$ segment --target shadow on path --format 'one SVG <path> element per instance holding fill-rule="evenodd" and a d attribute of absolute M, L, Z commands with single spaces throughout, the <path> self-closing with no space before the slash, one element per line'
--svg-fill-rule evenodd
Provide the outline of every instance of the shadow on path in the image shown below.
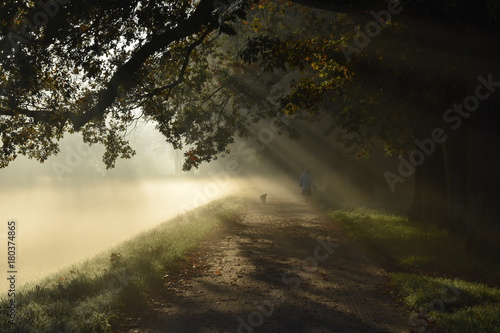
<path fill-rule="evenodd" d="M 409 332 L 408 313 L 398 305 L 387 286 L 388 278 L 382 268 L 369 258 L 364 250 L 346 237 L 342 229 L 312 205 L 289 201 L 272 201 L 265 205 L 256 202 L 250 203 L 247 211 L 240 221 L 231 223 L 227 234 L 223 240 L 215 245 L 208 257 L 209 271 L 180 281 L 176 286 L 167 288 L 156 306 L 154 318 L 126 332 L 145 333 L 172 332 L 236 332 L 240 333 L 259 332 L 300 332 L 304 333 L 327 332 Z"/>

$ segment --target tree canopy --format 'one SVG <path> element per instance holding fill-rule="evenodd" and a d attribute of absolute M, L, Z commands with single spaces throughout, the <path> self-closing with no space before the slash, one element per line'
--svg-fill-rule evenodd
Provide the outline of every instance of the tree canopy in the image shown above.
<path fill-rule="evenodd" d="M 185 167 L 196 166 L 228 151 L 228 146 L 237 136 L 246 137 L 250 124 L 262 118 L 285 114 L 310 121 L 321 119 L 320 111 L 332 118 L 330 133 L 337 124 L 342 129 L 341 139 L 369 149 L 373 137 L 382 138 L 388 151 L 399 152 L 411 145 L 407 132 L 414 108 L 398 101 L 397 95 L 410 91 L 411 101 L 432 104 L 434 89 L 442 81 L 415 73 L 411 66 L 428 46 L 387 16 L 378 18 L 379 27 L 388 29 L 387 38 L 377 38 L 376 43 L 390 43 L 374 52 L 365 52 L 353 42 L 360 35 L 356 27 L 361 17 L 377 20 L 376 16 L 368 14 L 370 8 L 387 8 L 387 2 L 346 1 L 218 0 L 147 1 L 143 0 L 72 1 L 60 0 L 33 2 L 10 1 L 1 3 L 0 106 L 0 167 L 5 167 L 20 154 L 42 162 L 59 151 L 58 142 L 66 133 L 81 132 L 86 143 L 105 145 L 104 161 L 107 167 L 113 167 L 117 158 L 130 158 L 134 153 L 123 134 L 138 120 L 143 118 L 154 122 L 158 130 L 176 147 L 189 147 Z M 452 0 L 443 3 L 435 1 L 404 2 L 390 1 L 395 8 L 399 7 L 426 17 L 444 16 L 450 21 L 463 19 L 464 7 Z M 486 17 L 494 21 L 498 12 L 498 2 L 490 0 L 478 6 L 473 20 Z M 269 95 L 269 88 L 291 72 L 295 73 L 287 89 L 274 96 Z M 422 85 L 435 79 L 424 100 L 421 89 L 409 89 L 409 83 Z M 280 126 L 292 136 L 296 136 L 295 130 L 282 121 Z M 323 16 L 309 8 L 327 9 L 329 14 Z M 404 67 L 397 58 L 402 52 L 407 52 Z M 400 44 L 396 47 L 388 41 L 394 37 Z M 414 42 L 400 43 L 405 38 L 416 38 Z M 450 72 L 457 63 L 447 62 Z M 390 100 L 393 107 L 385 107 Z M 263 89 L 258 88 L 260 78 Z"/>
<path fill-rule="evenodd" d="M 179 142 L 178 132 L 183 130 L 169 125 L 182 116 L 168 107 L 170 95 L 181 93 L 174 90 L 182 83 L 190 84 L 191 73 L 207 65 L 209 48 L 199 51 L 200 44 L 207 44 L 219 34 L 232 31 L 229 24 L 244 17 L 249 3 L 245 1 L 226 3 L 204 0 L 200 1 L 99 1 L 71 2 L 67 1 L 31 2 L 2 2 L 0 10 L 2 16 L 1 79 L 0 105 L 2 146 L 0 152 L 0 165 L 5 167 L 20 154 L 43 161 L 58 151 L 57 143 L 66 132 L 82 132 L 85 142 L 90 144 L 101 143 L 106 146 L 105 164 L 112 168 L 117 157 L 130 157 L 134 153 L 121 134 L 141 115 L 158 121 L 158 128 L 174 142 Z"/>

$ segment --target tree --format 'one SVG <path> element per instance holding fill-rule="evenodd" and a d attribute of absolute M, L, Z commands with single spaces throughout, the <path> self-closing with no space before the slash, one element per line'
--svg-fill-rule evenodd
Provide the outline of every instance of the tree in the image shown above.
<path fill-rule="evenodd" d="M 282 106 L 290 113 L 305 109 L 315 114 L 320 107 L 333 110 L 334 123 L 355 136 L 351 138 L 362 147 L 362 155 L 369 152 L 372 137 L 381 139 L 389 152 L 408 159 L 414 156 L 414 165 L 409 167 L 416 177 L 414 201 L 409 213 L 411 220 L 422 222 L 436 222 L 447 226 L 453 231 L 465 231 L 470 235 L 472 243 L 497 251 L 500 233 L 498 201 L 500 180 L 494 170 L 500 166 L 500 157 L 497 152 L 500 145 L 497 134 L 500 124 L 498 116 L 499 98 L 494 92 L 499 84 L 500 72 L 497 59 L 500 54 L 498 20 L 499 2 L 418 1 L 405 3 L 401 19 L 404 25 L 394 27 L 375 39 L 368 38 L 370 31 L 359 32 L 351 45 L 344 48 L 351 61 L 346 69 L 354 79 L 328 90 L 328 77 L 336 71 L 328 68 L 328 63 L 334 63 L 334 69 L 340 69 L 342 64 L 338 59 L 338 44 L 328 45 L 331 39 L 316 42 L 314 55 L 330 55 L 316 67 L 328 69 L 326 73 L 317 72 L 297 83 L 294 90 L 282 99 Z M 302 45 L 312 45 L 312 40 L 287 40 L 256 37 L 249 44 L 248 61 L 260 61 L 261 65 L 272 69 L 287 66 L 297 67 L 309 63 L 307 56 L 301 57 L 298 64 L 289 58 L 290 50 L 299 49 L 301 54 L 307 54 Z M 380 25 L 384 25 L 370 9 L 361 1 L 349 1 L 352 6 L 364 12 L 370 12 Z M 317 1 L 317 5 L 325 9 L 337 10 L 340 2 L 334 2 L 330 5 Z M 442 129 L 440 142 L 429 142 L 435 129 Z M 366 30 L 369 21 L 364 14 L 360 14 L 356 19 L 366 24 Z M 485 95 L 477 96 L 478 90 L 486 88 Z M 339 91 L 345 104 L 339 103 Z M 422 156 L 418 162 L 415 156 Z"/>
<path fill-rule="evenodd" d="M 187 153 L 185 167 L 189 168 L 225 152 L 235 136 L 248 136 L 248 123 L 274 114 L 261 103 L 255 103 L 263 98 L 250 89 L 249 77 L 255 77 L 255 67 L 243 70 L 241 59 L 220 51 L 220 34 L 235 35 L 234 24 L 244 19 L 251 8 L 290 19 L 302 8 L 285 1 L 179 1 L 147 2 L 135 0 L 70 2 L 60 0 L 28 5 L 24 3 L 2 3 L 2 33 L 0 63 L 2 70 L 0 99 L 1 131 L 0 167 L 6 166 L 20 154 L 42 162 L 59 151 L 58 142 L 66 132 L 81 132 L 87 144 L 102 143 L 106 149 L 104 160 L 107 167 L 113 167 L 117 158 L 128 158 L 135 154 L 121 134 L 141 116 L 154 121 L 162 134 L 177 148 L 187 145 L 194 147 Z M 258 56 L 259 43 L 266 43 L 282 49 L 262 63 L 267 72 L 278 66 L 284 70 L 296 70 L 309 73 L 292 87 L 294 92 L 282 99 L 283 108 L 279 112 L 291 114 L 303 107 L 310 112 L 301 113 L 303 118 L 314 119 L 318 99 L 327 94 L 342 96 L 341 88 L 350 78 L 349 68 L 339 62 L 342 56 L 338 41 L 347 30 L 341 19 L 329 23 L 303 11 L 307 15 L 305 23 L 329 26 L 337 31 L 334 35 L 315 36 L 304 29 L 295 33 L 294 40 L 285 43 L 269 31 L 252 31 L 257 37 L 248 44 L 242 56 L 248 61 Z M 362 133 L 354 120 L 363 118 L 349 116 L 347 111 L 343 116 L 349 132 Z M 252 26 L 265 21 L 254 13 Z M 245 118 L 241 114 L 241 109 L 251 110 Z M 292 129 L 285 126 L 291 136 L 296 136 Z M 283 36 L 285 29 L 277 29 Z"/>
<path fill-rule="evenodd" d="M 274 117 L 277 111 L 304 120 L 332 119 L 330 132 L 337 131 L 342 141 L 352 145 L 360 156 L 368 155 L 375 138 L 382 141 L 388 152 L 403 156 L 417 148 L 413 139 L 424 139 L 442 120 L 444 110 L 474 92 L 477 75 L 487 71 L 497 78 L 499 2 L 495 0 L 481 2 L 448 0 L 444 1 L 303 1 L 235 0 L 163 1 L 115 0 L 74 2 L 59 0 L 34 4 L 15 1 L 0 3 L 1 23 L 0 130 L 0 166 L 5 167 L 20 153 L 43 162 L 58 151 L 57 141 L 67 132 L 82 132 L 85 143 L 106 145 L 104 161 L 111 168 L 119 157 L 131 157 L 134 152 L 120 134 L 139 117 L 149 118 L 175 147 L 188 146 L 185 165 L 188 169 L 226 152 L 236 136 L 246 137 L 251 123 L 264 117 Z M 470 229 L 479 219 L 487 234 L 498 212 L 494 199 L 499 194 L 485 175 L 492 170 L 480 165 L 498 166 L 498 155 L 488 153 L 486 141 L 494 148 L 500 145 L 493 134 L 498 127 L 497 99 L 493 97 L 481 105 L 486 112 L 485 120 L 473 117 L 443 145 L 439 144 L 431 158 L 416 169 L 417 184 L 414 205 L 410 215 L 417 220 L 453 219 Z M 290 88 L 282 93 L 275 104 L 252 83 L 258 77 L 266 85 L 280 80 L 290 71 L 297 74 Z M 250 39 L 241 47 L 241 38 L 234 48 L 222 45 L 223 37 L 232 35 Z M 311 25 L 317 29 L 286 29 L 286 22 L 293 19 L 302 14 L 301 28 Z M 302 10 L 310 7 L 326 9 L 335 20 L 324 19 L 315 11 Z M 400 15 L 402 23 L 388 18 L 389 5 L 392 16 Z M 476 194 L 477 202 L 469 203 L 467 192 Z M 284 130 L 296 137 L 296 132 L 282 123 Z M 247 22 L 252 29 L 244 30 L 240 22 Z M 473 164 L 474 159 L 489 163 Z M 363 34 L 374 35 L 367 41 Z M 291 3 L 306 5 L 299 8 Z"/>
<path fill-rule="evenodd" d="M 139 1 L 89 1 L 78 3 L 59 0 L 29 6 L 22 3 L 2 3 L 3 22 L 12 22 L 2 26 L 2 88 L 0 104 L 2 147 L 0 151 L 0 166 L 4 167 L 20 153 L 43 162 L 58 151 L 57 141 L 67 132 L 82 132 L 88 144 L 103 143 L 106 148 L 104 160 L 108 167 L 113 167 L 117 157 L 131 157 L 134 153 L 120 134 L 141 115 L 156 122 L 168 141 L 179 147 L 184 144 L 195 146 L 187 155 L 186 167 L 196 166 L 224 152 L 234 135 L 246 136 L 246 119 L 227 109 L 251 109 L 253 121 L 270 113 L 251 106 L 260 97 L 249 93 L 248 72 L 236 74 L 226 66 L 238 66 L 238 60 L 218 51 L 217 40 L 221 33 L 234 34 L 234 23 L 245 18 L 251 6 L 274 16 L 276 12 L 290 20 L 298 9 L 285 1 L 164 1 L 160 3 Z M 281 99 L 282 113 L 293 114 L 300 109 L 308 111 L 300 114 L 303 118 L 313 119 L 318 109 L 318 101 L 328 94 L 331 101 L 345 96 L 344 84 L 353 76 L 349 67 L 342 63 L 343 55 L 339 40 L 353 36 L 340 15 L 331 23 L 315 16 L 305 21 L 332 30 L 335 34 L 313 35 L 318 29 L 297 31 L 294 36 L 283 34 L 286 29 L 255 31 L 258 36 L 250 41 L 242 55 L 247 62 L 262 57 L 261 65 L 267 72 L 275 69 L 307 71 L 306 75 L 293 84 L 293 92 Z M 344 112 L 334 115 L 337 122 L 351 134 L 363 135 L 369 126 L 362 126 L 364 119 L 375 120 L 353 110 L 363 110 L 374 98 L 361 98 L 357 95 L 344 105 Z M 259 50 L 271 45 L 276 52 L 264 55 Z M 254 15 L 252 25 L 262 24 L 264 20 Z M 337 9 L 345 5 L 344 1 L 333 2 Z M 363 137 L 356 143 L 369 143 L 369 138 Z M 352 100 L 362 100 L 357 106 L 352 106 Z M 314 6 L 324 7 L 324 3 L 317 1 Z M 212 112 L 195 112 L 201 108 Z M 201 92 L 200 96 L 195 96 L 192 91 Z"/>
<path fill-rule="evenodd" d="M 108 167 L 113 167 L 117 157 L 131 157 L 134 153 L 120 134 L 140 116 L 139 112 L 159 122 L 159 128 L 179 145 L 179 136 L 184 129 L 171 128 L 168 123 L 172 118 L 180 116 L 163 112 L 162 108 L 177 87 L 188 81 L 192 72 L 206 64 L 207 54 L 198 53 L 198 47 L 218 33 L 232 33 L 230 22 L 243 18 L 250 1 L 232 1 L 224 2 L 207 0 L 195 1 L 97 1 L 71 2 L 59 0 L 33 4 L 1 2 L 2 17 L 1 66 L 2 71 L 0 105 L 2 146 L 0 150 L 0 166 L 5 167 L 20 154 L 42 161 L 58 151 L 57 141 L 67 132 L 82 132 L 86 143 L 103 143 L 106 148 L 104 160 Z M 214 144 L 222 147 L 224 143 L 220 137 L 213 137 L 222 141 Z"/>

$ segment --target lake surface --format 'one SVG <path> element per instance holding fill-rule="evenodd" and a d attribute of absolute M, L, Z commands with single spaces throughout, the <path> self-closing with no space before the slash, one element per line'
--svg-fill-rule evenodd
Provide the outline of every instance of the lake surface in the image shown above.
<path fill-rule="evenodd" d="M 16 238 L 17 284 L 21 285 L 35 280 L 70 264 L 83 260 L 179 214 L 234 191 L 234 183 L 228 180 L 223 181 L 211 177 L 194 180 L 173 178 L 163 179 L 132 181 L 116 180 L 105 180 L 89 184 L 62 184 L 41 181 L 30 186 L 2 188 L 0 195 L 0 253 L 1 275 L 7 274 L 7 221 L 14 219 L 17 225 Z M 3 278 L 0 284 L 2 298 L 7 289 L 7 280 Z"/>

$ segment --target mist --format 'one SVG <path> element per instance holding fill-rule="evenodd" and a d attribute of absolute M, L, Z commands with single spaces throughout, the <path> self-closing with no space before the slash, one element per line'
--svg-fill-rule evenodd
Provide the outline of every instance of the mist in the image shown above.
<path fill-rule="evenodd" d="M 180 174 L 178 155 L 152 129 L 145 127 L 136 131 L 130 139 L 138 154 L 132 160 L 119 160 L 115 169 L 106 170 L 101 160 L 102 148 L 84 146 L 78 136 L 70 136 L 63 139 L 61 153 L 43 164 L 23 158 L 14 161 L 8 168 L 0 170 L 0 209 L 3 230 L 0 230 L 0 242 L 5 244 L 7 240 L 7 222 L 14 219 L 17 223 L 16 246 L 16 258 L 19 284 L 32 283 L 67 266 L 80 262 L 144 231 L 185 212 L 235 191 L 238 183 L 229 177 L 201 176 L 198 171 Z M 0 264 L 7 265 L 7 255 L 1 255 Z M 0 288 L 7 288 L 3 280 Z"/>
<path fill-rule="evenodd" d="M 250 139 L 237 141 L 231 148 L 233 153 L 190 172 L 181 172 L 182 151 L 174 151 L 153 128 L 144 125 L 131 133 L 128 139 L 138 154 L 129 160 L 118 160 L 115 169 L 106 170 L 102 161 L 103 147 L 84 145 L 78 135 L 67 136 L 61 143 L 61 153 L 42 164 L 23 158 L 16 160 L 7 168 L 0 171 L 0 210 L 4 230 L 0 231 L 1 242 L 6 242 L 7 221 L 17 221 L 17 269 L 20 284 L 32 283 L 69 265 L 76 264 L 117 244 L 178 215 L 231 193 L 243 193 L 257 199 L 262 194 L 268 194 L 268 201 L 279 200 L 301 201 L 299 178 L 305 167 L 311 169 L 316 184 L 315 191 L 331 199 L 330 204 L 362 204 L 391 201 L 391 196 L 383 177 L 383 171 L 396 162 L 376 156 L 369 161 L 352 158 L 344 147 L 331 138 L 319 135 L 313 124 L 301 126 L 301 140 L 291 140 L 285 136 L 273 135 L 266 142 L 250 140 L 268 127 L 264 119 L 256 126 Z M 398 195 L 392 197 L 396 206 L 403 207 L 412 199 L 400 190 Z M 362 194 L 366 182 L 373 187 L 373 198 L 368 198 Z M 6 256 L 0 256 L 0 263 L 6 264 Z M 1 287 L 6 289 L 6 284 L 2 282 Z M 408 181 L 408 189 L 413 185 Z"/>

